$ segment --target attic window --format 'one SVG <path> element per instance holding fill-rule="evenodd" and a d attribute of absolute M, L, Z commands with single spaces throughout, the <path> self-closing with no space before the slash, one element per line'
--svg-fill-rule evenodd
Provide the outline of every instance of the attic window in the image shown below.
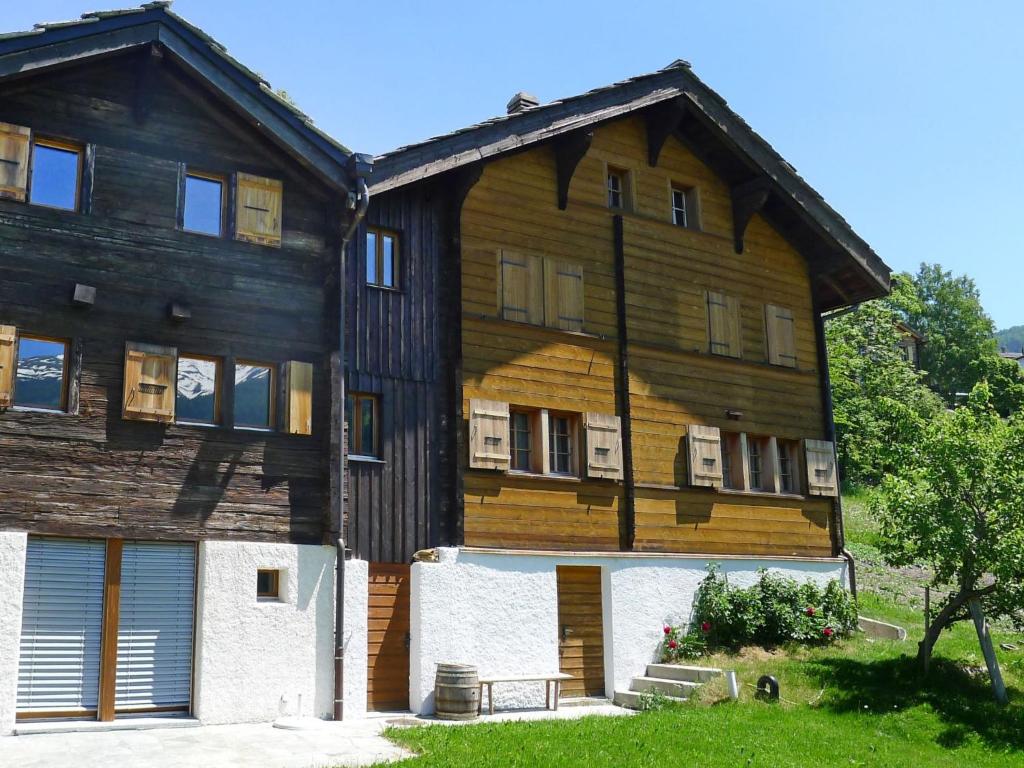
<path fill-rule="evenodd" d="M 182 221 L 182 227 L 185 231 L 219 237 L 223 234 L 223 223 L 225 180 L 217 175 L 189 171 L 185 176 Z"/>
<path fill-rule="evenodd" d="M 625 170 L 609 166 L 606 175 L 607 184 L 608 208 L 622 210 L 631 210 L 630 173 Z"/>
<path fill-rule="evenodd" d="M 78 206 L 82 159 L 82 148 L 77 145 L 60 141 L 44 139 L 37 139 L 33 142 L 32 153 L 31 180 L 29 194 L 29 202 L 36 205 L 66 210 L 77 210 Z"/>
<path fill-rule="evenodd" d="M 677 226 L 696 230 L 700 230 L 697 192 L 696 188 L 673 184 L 671 188 L 671 198 L 672 222 Z"/>
<path fill-rule="evenodd" d="M 366 246 L 366 281 L 368 285 L 383 288 L 397 288 L 398 259 L 399 238 L 396 233 L 369 227 L 367 231 Z"/>

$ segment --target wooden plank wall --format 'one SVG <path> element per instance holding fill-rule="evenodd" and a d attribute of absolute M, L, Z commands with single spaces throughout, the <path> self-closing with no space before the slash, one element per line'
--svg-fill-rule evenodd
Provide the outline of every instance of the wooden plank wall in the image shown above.
<path fill-rule="evenodd" d="M 445 413 L 441 347 L 445 327 L 439 301 L 441 281 L 440 256 L 445 237 L 441 201 L 420 187 L 373 196 L 365 221 L 350 245 L 347 287 L 347 390 L 377 394 L 380 399 L 381 463 L 349 461 L 350 492 L 348 501 L 349 545 L 357 556 L 376 562 L 408 563 L 416 551 L 439 542 L 447 499 L 441 489 L 444 457 L 441 414 Z M 399 233 L 399 289 L 385 290 L 366 285 L 366 226 L 383 227 Z"/>
<path fill-rule="evenodd" d="M 567 211 L 557 210 L 553 155 L 549 148 L 538 148 L 491 162 L 468 198 L 463 216 L 465 410 L 472 396 L 531 406 L 614 413 L 617 348 L 613 272 L 612 212 L 606 207 L 606 165 L 632 171 L 632 211 L 623 214 L 634 467 L 637 486 L 635 549 L 645 551 L 810 555 L 831 555 L 828 521 L 833 506 L 829 500 L 726 494 L 688 488 L 685 440 L 689 422 L 792 439 L 825 436 L 815 344 L 810 276 L 804 259 L 758 215 L 747 229 L 745 253 L 733 251 L 731 200 L 727 186 L 673 137 L 665 144 L 657 168 L 648 166 L 644 122 L 636 116 L 597 127 L 591 149 L 579 165 L 571 185 Z M 617 549 L 623 486 L 583 481 L 569 487 L 563 481 L 526 479 L 467 470 L 465 501 L 466 544 L 563 549 Z M 496 320 L 495 252 L 502 248 L 562 257 L 584 263 L 586 330 L 599 337 L 579 336 Z M 725 359 L 708 354 L 704 290 L 720 290 L 741 299 L 742 360 Z M 794 310 L 798 364 L 795 371 L 767 365 L 763 316 L 765 302 Z M 670 191 L 672 183 L 698 187 L 703 231 L 691 231 L 671 224 Z M 743 412 L 740 421 L 727 419 L 726 409 Z"/>
<path fill-rule="evenodd" d="M 0 95 L 0 120 L 30 126 L 41 134 L 95 144 L 96 156 L 91 214 L 60 211 L 0 200 L 0 321 L 34 333 L 74 339 L 82 349 L 80 414 L 59 415 L 10 411 L 0 414 L 0 528 L 52 533 L 176 539 L 223 538 L 320 543 L 327 513 L 327 461 L 330 395 L 327 356 L 336 343 L 333 323 L 325 321 L 325 295 L 330 295 L 329 266 L 336 251 L 336 201 L 329 204 L 328 193 L 247 125 L 217 107 L 211 97 L 168 60 L 152 85 L 150 117 L 140 125 L 133 116 L 137 61 L 129 55 L 10 85 Z M 276 362 L 304 360 L 315 364 L 313 437 L 123 421 L 120 412 L 124 344 L 128 340 L 175 346 L 184 352 Z M 182 161 L 211 172 L 245 171 L 284 180 L 283 248 L 271 248 L 176 231 L 175 222 L 178 165 Z M 70 296 L 76 281 L 97 287 L 96 306 L 85 311 L 71 307 Z M 171 300 L 191 306 L 192 319 L 176 325 L 167 318 Z"/>

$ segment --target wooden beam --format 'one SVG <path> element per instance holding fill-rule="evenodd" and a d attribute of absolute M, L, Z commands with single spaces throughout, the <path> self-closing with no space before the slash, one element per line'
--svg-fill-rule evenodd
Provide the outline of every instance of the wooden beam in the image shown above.
<path fill-rule="evenodd" d="M 569 187 L 578 164 L 590 148 L 594 134 L 593 130 L 580 129 L 561 135 L 554 140 L 554 146 L 556 165 L 558 208 L 563 211 L 567 208 Z"/>
<path fill-rule="evenodd" d="M 158 71 L 163 61 L 163 50 L 159 44 L 153 42 L 142 55 L 136 74 L 133 104 L 133 114 L 135 121 L 138 125 L 144 125 L 148 119 L 152 107 L 154 92 L 156 88 Z"/>
<path fill-rule="evenodd" d="M 994 695 L 998 703 L 1004 706 L 1008 704 L 1007 690 L 1002 676 L 987 623 L 984 616 L 979 598 L 974 598 L 969 601 L 969 610 L 975 626 L 991 681 Z"/>
<path fill-rule="evenodd" d="M 122 556 L 123 550 L 123 539 L 108 539 L 106 549 L 105 578 L 102 637 L 101 641 L 98 721 L 114 721 L 115 715 L 116 677 Z"/>
<path fill-rule="evenodd" d="M 643 112 L 646 128 L 648 151 L 648 162 L 651 167 L 656 167 L 662 149 L 666 141 L 677 129 L 686 113 L 688 100 L 683 97 L 679 97 L 656 104 Z"/>
<path fill-rule="evenodd" d="M 733 187 L 731 191 L 733 219 L 734 249 L 737 254 L 742 254 L 744 249 L 744 237 L 746 229 L 754 215 L 763 208 L 768 199 L 770 191 L 768 180 L 763 177 L 757 177 Z"/>

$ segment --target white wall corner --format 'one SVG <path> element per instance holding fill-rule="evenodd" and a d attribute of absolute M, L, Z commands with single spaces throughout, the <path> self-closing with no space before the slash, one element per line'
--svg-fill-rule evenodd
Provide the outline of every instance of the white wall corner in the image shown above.
<path fill-rule="evenodd" d="M 350 720 L 365 717 L 367 708 L 368 628 L 368 564 L 365 560 L 350 559 L 345 561 L 344 638 L 344 720 Z"/>
<path fill-rule="evenodd" d="M 27 534 L 22 532 L 0 532 L 0 736 L 12 733 L 15 723 L 19 655 L 24 589 L 25 565 L 27 546 Z"/>

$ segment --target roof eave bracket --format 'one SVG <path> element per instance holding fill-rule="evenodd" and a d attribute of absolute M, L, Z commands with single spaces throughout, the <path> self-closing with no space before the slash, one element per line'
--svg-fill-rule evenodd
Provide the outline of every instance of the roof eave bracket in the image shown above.
<path fill-rule="evenodd" d="M 590 148 L 594 134 L 593 130 L 579 129 L 562 135 L 556 138 L 553 143 L 555 155 L 557 184 L 557 199 L 559 210 L 567 209 L 569 188 L 573 176 L 579 163 Z"/>
<path fill-rule="evenodd" d="M 662 150 L 668 138 L 675 132 L 686 113 L 688 100 L 684 97 L 678 97 L 658 103 L 643 112 L 646 128 L 648 152 L 648 162 L 651 167 L 656 167 Z"/>
<path fill-rule="evenodd" d="M 733 221 L 734 249 L 737 254 L 743 254 L 745 232 L 754 215 L 762 210 L 768 199 L 770 192 L 770 187 L 767 177 L 758 177 L 736 185 L 731 190 Z"/>

